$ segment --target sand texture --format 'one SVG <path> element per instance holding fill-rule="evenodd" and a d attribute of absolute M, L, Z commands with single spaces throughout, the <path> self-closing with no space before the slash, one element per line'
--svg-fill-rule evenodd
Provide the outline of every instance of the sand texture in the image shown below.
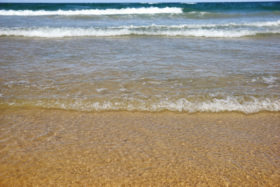
<path fill-rule="evenodd" d="M 0 186 L 151 186 L 280 186 L 280 113 L 262 113 L 250 115 L 246 115 L 239 113 L 213 113 L 193 114 L 164 112 L 160 113 L 120 112 L 106 112 L 102 113 L 36 109 L 24 109 L 11 108 L 0 110 Z"/>

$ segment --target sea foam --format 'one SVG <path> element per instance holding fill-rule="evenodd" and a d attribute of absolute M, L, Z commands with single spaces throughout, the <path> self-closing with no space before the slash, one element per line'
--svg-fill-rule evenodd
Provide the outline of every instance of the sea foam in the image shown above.
<path fill-rule="evenodd" d="M 11 36 L 34 37 L 52 38 L 69 37 L 81 37 L 86 36 L 97 37 L 120 36 L 127 36 L 131 35 L 140 36 L 142 35 L 147 36 L 174 36 L 197 37 L 206 37 L 229 38 L 233 38 L 249 36 L 254 36 L 260 34 L 280 34 L 280 28 L 268 29 L 270 28 L 260 30 L 256 29 L 244 28 L 241 29 L 219 28 L 215 26 L 211 27 L 211 26 L 205 27 L 207 26 L 191 25 L 188 26 L 184 25 L 180 26 L 126 26 L 103 28 L 97 28 L 93 27 L 87 28 L 63 27 L 59 28 L 47 27 L 23 28 L 0 28 L 0 36 Z"/>
<path fill-rule="evenodd" d="M 160 100 L 152 102 L 150 101 L 144 102 L 146 101 L 133 100 L 132 98 L 130 102 L 120 100 L 116 101 L 110 100 L 99 101 L 78 99 L 72 100 L 62 100 L 56 99 L 52 100 L 50 99 L 46 100 L 24 101 L 16 102 L 18 101 L 11 101 L 7 103 L 0 102 L 0 105 L 21 106 L 35 106 L 45 108 L 52 108 L 69 110 L 86 111 L 131 111 L 154 112 L 168 111 L 179 112 L 185 112 L 189 113 L 200 112 L 241 112 L 247 114 L 267 111 L 272 112 L 280 112 L 280 99 L 274 98 L 256 98 L 251 96 L 249 100 L 245 100 L 244 97 L 228 96 L 228 97 L 217 99 L 219 98 L 214 98 L 209 100 L 201 101 L 191 101 L 185 98 L 181 98 L 176 100 Z"/>
<path fill-rule="evenodd" d="M 163 8 L 153 7 L 149 7 L 147 8 L 133 8 L 113 9 L 104 9 L 106 10 L 100 9 L 94 9 L 74 10 L 58 10 L 54 11 L 38 10 L 34 11 L 30 10 L 0 10 L 0 15 L 3 16 L 51 16 L 55 15 L 68 16 L 89 15 L 114 15 L 141 14 L 178 14 L 183 13 L 182 9 L 181 8 L 169 7 Z"/>

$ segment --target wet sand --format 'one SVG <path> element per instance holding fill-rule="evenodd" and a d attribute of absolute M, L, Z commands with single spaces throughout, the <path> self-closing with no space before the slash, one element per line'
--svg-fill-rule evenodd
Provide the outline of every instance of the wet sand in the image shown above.
<path fill-rule="evenodd" d="M 123 112 L 106 112 L 100 113 L 57 110 L 8 108 L 0 110 L 0 186 L 97 186 L 101 185 L 114 186 L 246 186 L 279 186 L 280 182 L 280 113 L 263 113 L 248 115 L 237 113 L 212 113 L 194 114 L 163 112 L 159 113 Z"/>

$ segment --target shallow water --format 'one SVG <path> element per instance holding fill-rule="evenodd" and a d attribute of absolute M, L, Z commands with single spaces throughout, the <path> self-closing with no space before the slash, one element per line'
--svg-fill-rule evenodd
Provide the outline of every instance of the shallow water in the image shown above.
<path fill-rule="evenodd" d="M 41 39 L 9 38 L 0 38 L 0 76 L 1 94 L 0 101 L 2 106 L 10 105 L 23 106 L 38 106 L 52 108 L 61 108 L 91 111 L 100 110 L 128 110 L 155 111 L 168 110 L 193 112 L 198 111 L 240 111 L 248 113 L 266 110 L 271 111 L 280 111 L 280 71 L 279 38 L 241 39 L 218 39 L 142 37 L 126 38 L 101 38 Z"/>
<path fill-rule="evenodd" d="M 143 111 L 154 111 L 205 112 L 238 111 L 246 113 L 253 113 L 263 111 L 280 111 L 280 25 L 279 2 L 273 3 L 214 3 L 182 4 L 178 3 L 156 4 L 1 4 L 0 16 L 0 107 L 15 106 L 37 106 L 45 108 L 70 109 L 84 111 L 106 111 L 110 110 Z"/>

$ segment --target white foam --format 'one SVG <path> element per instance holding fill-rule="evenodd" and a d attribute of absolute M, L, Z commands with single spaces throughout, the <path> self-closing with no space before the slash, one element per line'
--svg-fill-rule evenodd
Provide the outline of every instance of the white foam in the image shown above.
<path fill-rule="evenodd" d="M 153 106 L 154 109 L 162 109 L 162 110 L 166 109 L 172 111 L 176 111 L 183 112 L 181 111 L 192 112 L 219 112 L 232 111 L 248 113 L 254 113 L 262 111 L 280 111 L 280 100 L 277 100 L 273 101 L 270 99 L 265 99 L 261 100 L 254 98 L 250 101 L 244 101 L 243 99 L 234 97 L 228 97 L 224 99 L 214 99 L 210 101 L 198 102 L 191 102 L 186 99 L 180 99 L 173 103 L 163 101 L 160 103 Z"/>
<path fill-rule="evenodd" d="M 277 79 L 277 77 L 271 76 L 267 77 L 262 77 L 262 78 L 264 82 L 264 83 L 269 84 L 273 84 Z"/>
<path fill-rule="evenodd" d="M 74 10 L 59 10 L 53 11 L 39 10 L 35 11 L 29 10 L 0 10 L 0 15 L 3 16 L 51 16 L 55 15 L 68 16 L 77 16 L 82 15 L 80 16 L 87 15 L 114 15 L 135 14 L 178 14 L 183 13 L 182 9 L 180 8 L 173 8 L 169 7 L 163 8 L 153 7 L 149 7 L 147 8 L 133 8 L 113 9 L 104 9 L 106 10 L 98 9 L 94 9 Z"/>
<path fill-rule="evenodd" d="M 29 28 L 0 28 L 0 36 L 12 36 L 35 37 L 51 38 L 68 37 L 74 37 L 91 36 L 95 37 L 118 36 L 138 35 L 161 36 L 175 36 L 198 37 L 214 37 L 229 38 L 249 36 L 253 36 L 259 34 L 275 34 L 280 33 L 280 29 L 274 30 L 269 29 L 258 31 L 260 30 L 237 29 L 233 30 L 225 29 L 217 29 L 213 28 L 209 29 L 200 28 L 196 29 L 173 29 L 168 27 L 164 28 L 159 27 L 155 26 L 149 26 L 145 27 L 143 26 L 139 27 L 133 26 L 124 26 L 122 27 L 100 28 L 79 28 L 69 27 L 53 28 L 49 27 Z"/>
<path fill-rule="evenodd" d="M 127 91 L 127 89 L 125 88 L 120 88 L 119 90 L 122 92 Z"/>
<path fill-rule="evenodd" d="M 210 28 L 225 27 L 245 27 L 243 26 L 250 27 L 273 27 L 280 26 L 280 20 L 275 20 L 277 21 L 269 21 L 257 22 L 239 23 L 224 23 L 218 24 L 189 24 L 173 25 L 169 26 L 161 25 L 152 25 L 155 27 L 162 27 L 179 28 L 207 28 L 212 29 Z"/>
<path fill-rule="evenodd" d="M 0 29 L 0 35 L 3 36 L 14 36 L 35 37 L 51 38 L 66 37 L 71 37 L 90 36 L 113 36 L 128 35 L 130 34 L 128 30 L 124 29 L 120 30 L 106 30 L 91 28 L 86 28 L 88 29 L 82 28 L 56 28 L 40 27 L 42 28 L 38 28 L 18 29 L 19 28 L 13 29 Z"/>
<path fill-rule="evenodd" d="M 167 99 L 154 102 L 150 102 L 142 100 L 137 100 L 129 99 L 130 101 L 125 100 L 113 101 L 102 101 L 76 100 L 72 101 L 58 100 L 47 100 L 47 102 L 43 101 L 29 102 L 18 102 L 12 101 L 6 104 L 13 106 L 24 106 L 29 105 L 36 106 L 46 108 L 56 108 L 69 110 L 88 111 L 116 111 L 120 110 L 129 111 L 135 111 L 158 112 L 163 111 L 186 112 L 192 113 L 195 112 L 242 112 L 247 114 L 252 113 L 263 112 L 261 111 L 280 112 L 280 99 L 273 98 L 275 99 L 268 98 L 258 99 L 254 97 L 250 97 L 250 100 L 245 100 L 242 96 L 237 97 L 230 96 L 220 99 L 216 98 L 205 101 L 191 101 L 187 99 L 183 98 L 172 101 L 171 99 Z"/>
<path fill-rule="evenodd" d="M 217 24 L 193 24 L 171 25 L 159 25 L 135 26 L 132 25 L 128 26 L 111 27 L 103 28 L 98 28 L 94 27 L 88 28 L 62 27 L 44 27 L 22 28 L 0 28 L 0 36 L 13 36 L 36 37 L 43 37 L 47 38 L 62 37 L 70 37 L 93 36 L 97 37 L 112 36 L 142 35 L 176 36 L 206 37 L 226 37 L 224 38 L 234 37 L 253 36 L 259 34 L 275 34 L 280 33 L 280 20 L 275 21 L 265 22 L 239 23 Z"/>
<path fill-rule="evenodd" d="M 278 21 L 273 21 L 259 22 L 245 23 L 240 24 L 244 26 L 249 26 L 264 27 L 279 26 L 280 26 L 280 20 L 276 20 Z M 238 24 L 230 23 L 232 24 L 228 24 L 231 25 L 236 25 Z"/>
<path fill-rule="evenodd" d="M 97 88 L 96 91 L 100 93 L 101 92 L 107 90 L 107 88 Z"/>

